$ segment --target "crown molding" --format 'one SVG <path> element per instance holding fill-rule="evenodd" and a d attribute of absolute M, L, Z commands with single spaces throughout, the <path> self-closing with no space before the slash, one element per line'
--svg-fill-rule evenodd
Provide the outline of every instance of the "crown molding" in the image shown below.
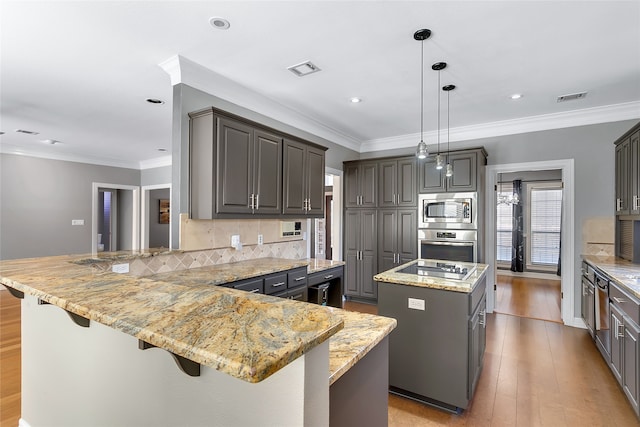
<path fill-rule="evenodd" d="M 144 160 L 139 162 L 139 169 L 142 170 L 156 168 L 161 167 L 172 166 L 172 155 L 168 155 L 152 159 Z"/>
<path fill-rule="evenodd" d="M 481 124 L 477 125 L 463 126 L 450 129 L 450 141 L 454 142 L 525 133 L 580 126 L 634 119 L 640 118 L 640 101 L 631 102 L 570 111 Z M 362 143 L 360 152 L 371 152 L 387 150 L 391 148 L 405 148 L 415 146 L 420 139 L 420 133 L 415 133 L 386 138 L 369 140 Z M 425 140 L 435 140 L 438 133 L 434 131 L 425 134 Z"/>
<path fill-rule="evenodd" d="M 197 63 L 179 55 L 176 55 L 158 64 L 162 69 L 169 74 L 172 85 L 183 83 L 237 105 L 312 134 L 358 152 L 362 149 L 360 141 L 344 133 L 332 128 L 309 116 L 305 115 L 270 98 L 223 76 Z"/>

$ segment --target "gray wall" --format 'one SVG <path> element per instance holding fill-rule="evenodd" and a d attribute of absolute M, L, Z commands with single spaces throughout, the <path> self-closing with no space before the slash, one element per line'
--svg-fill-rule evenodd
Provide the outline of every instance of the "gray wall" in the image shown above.
<path fill-rule="evenodd" d="M 160 199 L 170 199 L 170 189 L 158 189 L 149 191 L 149 213 L 148 217 L 149 235 L 149 248 L 169 247 L 169 224 L 160 224 L 159 219 L 159 203 Z"/>
<path fill-rule="evenodd" d="M 117 198 L 117 250 L 132 250 L 133 246 L 131 229 L 133 229 L 132 213 L 134 204 L 133 191 L 120 189 L 116 190 Z"/>
<path fill-rule="evenodd" d="M 154 185 L 163 184 L 167 184 L 171 182 L 171 170 L 172 168 L 170 164 L 169 166 L 160 167 L 156 168 L 144 169 L 140 171 L 141 175 L 140 184 L 142 186 Z"/>
<path fill-rule="evenodd" d="M 97 182 L 127 185 L 140 185 L 140 170 L 118 168 L 8 154 L 0 154 L 0 259 L 10 259 L 91 252 L 91 244 L 92 182 Z M 84 219 L 84 226 L 71 226 L 71 219 Z"/>

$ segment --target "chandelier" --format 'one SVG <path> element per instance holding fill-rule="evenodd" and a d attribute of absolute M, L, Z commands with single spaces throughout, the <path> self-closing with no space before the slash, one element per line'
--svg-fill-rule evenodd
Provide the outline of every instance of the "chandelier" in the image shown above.
<path fill-rule="evenodd" d="M 497 195 L 497 205 L 516 205 L 519 203 L 519 199 L 518 195 L 512 192 L 511 194 L 505 194 L 502 189 L 502 174 L 499 174 L 498 178 L 499 180 L 499 191 Z"/>

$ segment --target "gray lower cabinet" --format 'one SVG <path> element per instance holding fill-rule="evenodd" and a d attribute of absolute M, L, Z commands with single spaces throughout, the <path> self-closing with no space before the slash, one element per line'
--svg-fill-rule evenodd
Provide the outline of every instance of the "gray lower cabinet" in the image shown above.
<path fill-rule="evenodd" d="M 283 196 L 284 200 L 283 213 L 287 214 L 324 217 L 324 183 L 325 161 L 324 151 L 292 139 L 284 139 L 284 187 Z"/>
<path fill-rule="evenodd" d="M 382 272 L 413 260 L 417 258 L 417 211 L 414 207 L 413 209 L 382 209 L 378 210 L 378 272 Z"/>
<path fill-rule="evenodd" d="M 343 294 L 343 287 L 344 267 L 341 265 L 329 269 L 312 273 L 308 275 L 308 280 L 309 302 L 335 307 L 342 308 L 343 304 L 342 298 Z"/>
<path fill-rule="evenodd" d="M 453 174 L 450 178 L 445 176 L 445 169 L 437 170 L 435 166 L 435 156 L 430 156 L 424 160 L 418 162 L 418 192 L 423 193 L 464 192 L 471 192 L 482 191 L 484 172 L 484 165 L 486 165 L 486 152 L 482 149 L 451 151 L 448 156 L 453 169 Z"/>
<path fill-rule="evenodd" d="M 639 403 L 640 391 L 640 301 L 617 286 L 614 282 L 610 282 L 610 320 L 611 360 L 610 367 L 637 415 L 640 415 L 640 407 Z"/>
<path fill-rule="evenodd" d="M 592 338 L 595 338 L 595 286 L 591 279 L 595 274 L 593 268 L 583 261 L 581 269 L 582 276 L 581 277 L 581 285 L 582 289 L 581 294 L 581 316 Z"/>
<path fill-rule="evenodd" d="M 345 295 L 349 298 L 375 300 L 377 296 L 377 286 L 372 277 L 377 273 L 377 259 L 376 253 L 377 247 L 377 212 L 373 209 L 347 209 L 345 213 L 344 240 L 345 262 Z"/>
<path fill-rule="evenodd" d="M 432 288 L 379 282 L 378 314 L 397 319 L 398 325 L 389 338 L 389 385 L 392 392 L 457 412 L 467 408 L 474 394 L 482 368 L 486 343 L 486 276 L 482 276 L 471 293 L 464 293 Z"/>

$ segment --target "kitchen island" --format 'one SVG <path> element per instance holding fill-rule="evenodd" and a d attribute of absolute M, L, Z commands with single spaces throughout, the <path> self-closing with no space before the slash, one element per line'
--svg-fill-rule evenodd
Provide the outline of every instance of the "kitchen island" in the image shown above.
<path fill-rule="evenodd" d="M 0 262 L 0 282 L 22 298 L 23 364 L 22 416 L 24 425 L 240 425 L 329 425 L 329 389 L 332 382 L 340 381 L 383 342 L 395 325 L 395 320 L 365 314 L 354 318 L 341 310 L 197 282 L 197 272 L 185 270 L 184 277 L 194 274 L 191 280 L 175 283 L 152 278 L 113 273 L 98 262 L 91 262 L 82 257 L 64 256 Z M 285 260 L 271 259 L 262 261 L 268 268 L 285 270 L 309 264 L 309 260 Z M 250 274 L 259 275 L 258 261 L 237 262 L 236 270 L 253 270 Z M 228 265 L 220 268 L 234 278 L 242 276 L 231 272 Z M 331 337 L 337 357 L 331 358 Z M 363 323 L 371 327 L 363 335 Z M 345 351 L 349 342 L 357 343 Z"/>
<path fill-rule="evenodd" d="M 398 319 L 398 326 L 389 339 L 389 382 L 391 392 L 449 411 L 458 413 L 467 408 L 475 390 L 482 367 L 486 338 L 486 275 L 487 265 L 440 260 L 430 260 L 418 259 L 374 276 L 378 284 L 378 314 Z"/>

